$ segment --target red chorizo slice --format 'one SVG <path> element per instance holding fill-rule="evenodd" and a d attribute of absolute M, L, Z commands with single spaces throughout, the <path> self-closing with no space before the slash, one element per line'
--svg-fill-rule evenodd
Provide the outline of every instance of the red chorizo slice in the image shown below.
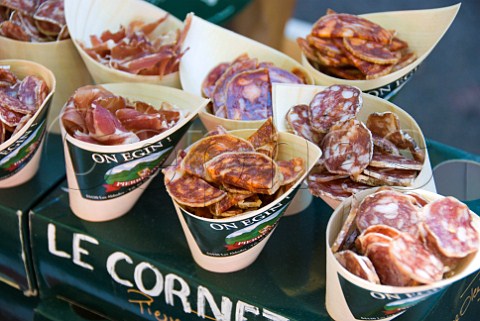
<path fill-rule="evenodd" d="M 456 199 L 452 197 L 446 197 L 427 204 L 422 211 L 424 218 L 423 226 L 427 234 L 427 238 L 438 248 L 439 252 L 448 257 L 459 258 L 467 256 L 469 254 L 477 251 L 479 247 L 479 238 L 478 231 L 473 227 L 472 222 L 471 214 L 467 206 Z"/>
<path fill-rule="evenodd" d="M 182 161 L 183 169 L 188 173 L 202 178 L 206 178 L 204 164 L 216 156 L 226 152 L 234 151 L 243 152 L 254 151 L 254 149 L 250 142 L 244 139 L 231 135 L 228 134 L 224 135 L 218 135 L 206 137 L 191 145 L 185 157 Z"/>
<path fill-rule="evenodd" d="M 296 39 L 298 45 L 302 52 L 309 61 L 314 64 L 318 64 L 321 63 L 318 57 L 316 49 L 312 46 L 310 45 L 306 39 L 299 37 Z"/>
<path fill-rule="evenodd" d="M 214 67 L 207 75 L 202 83 L 202 92 L 205 97 L 210 98 L 212 97 L 212 94 L 215 87 L 215 84 L 225 71 L 230 65 L 230 63 L 221 63 Z"/>
<path fill-rule="evenodd" d="M 310 34 L 311 35 L 308 35 L 306 39 L 308 43 L 312 46 L 319 52 L 324 55 L 336 58 L 338 58 L 341 56 L 346 57 L 341 49 L 339 49 L 331 39 L 327 38 L 322 38 L 316 37 Z"/>
<path fill-rule="evenodd" d="M 343 67 L 348 67 L 352 65 L 352 63 L 350 59 L 346 56 L 345 55 L 341 56 L 332 57 L 324 54 L 320 52 L 317 52 L 316 55 L 319 63 L 324 66 L 327 67 L 332 67 L 336 68 Z"/>
<path fill-rule="evenodd" d="M 351 119 L 346 121 L 335 124 L 331 129 L 322 142 L 322 147 L 324 154 L 324 164 L 328 171 L 332 173 L 343 174 L 354 176 L 360 174 L 368 165 L 372 159 L 373 149 L 372 137 L 370 132 L 363 123 L 355 119 Z"/>
<path fill-rule="evenodd" d="M 338 67 L 334 67 L 328 66 L 330 67 L 323 67 L 319 69 L 321 71 L 330 75 L 334 77 L 351 80 L 365 80 L 365 76 L 359 69 L 354 66 Z"/>
<path fill-rule="evenodd" d="M 408 43 L 405 41 L 397 37 L 393 37 L 393 38 L 391 42 L 388 46 L 388 49 L 391 51 L 397 51 L 408 48 Z"/>
<path fill-rule="evenodd" d="M 303 79 L 292 72 L 286 70 L 275 66 L 270 64 L 265 65 L 265 63 L 260 63 L 259 66 L 261 68 L 265 68 L 268 70 L 270 82 L 273 83 L 285 83 L 302 84 L 304 83 Z"/>
<path fill-rule="evenodd" d="M 379 278 L 371 261 L 366 257 L 362 257 L 358 255 L 352 251 L 347 250 L 341 252 L 335 253 L 335 257 L 338 261 L 346 270 L 355 275 L 361 278 L 376 284 L 380 284 Z"/>
<path fill-rule="evenodd" d="M 331 85 L 315 95 L 310 103 L 310 111 L 311 125 L 313 130 L 323 133 L 328 132 L 331 127 L 338 122 L 347 120 L 355 117 L 359 111 L 363 102 L 360 89 L 359 88 L 347 85 Z"/>
<path fill-rule="evenodd" d="M 396 155 L 381 153 L 373 153 L 371 161 L 369 165 L 370 167 L 383 168 L 395 169 L 406 170 L 413 170 L 420 171 L 423 167 L 423 163 L 413 159 L 408 158 L 402 155 Z"/>
<path fill-rule="evenodd" d="M 438 258 L 427 250 L 422 242 L 417 238 L 415 238 L 406 233 L 402 233 L 390 242 L 389 247 L 390 257 L 397 268 L 405 275 L 422 284 L 430 284 L 440 280 L 443 278 L 444 266 Z"/>
<path fill-rule="evenodd" d="M 213 214 L 217 216 L 225 212 L 231 208 L 236 205 L 241 201 L 253 195 L 253 193 L 245 194 L 244 194 L 227 193 L 225 197 L 220 200 L 212 205 L 212 209 Z"/>
<path fill-rule="evenodd" d="M 355 67 L 359 69 L 365 76 L 365 79 L 368 80 L 375 79 L 388 74 L 392 72 L 394 64 L 378 64 L 363 60 L 355 56 L 351 53 L 349 51 L 345 51 L 345 54 Z"/>
<path fill-rule="evenodd" d="M 46 83 L 41 78 L 31 75 L 24 78 L 20 84 L 18 92 L 18 96 L 19 100 L 29 107 L 32 111 L 29 113 L 34 113 L 43 103 L 49 93 L 49 89 Z"/>
<path fill-rule="evenodd" d="M 377 179 L 385 183 L 381 185 L 402 186 L 411 186 L 415 180 L 418 175 L 418 171 L 416 170 L 395 169 L 389 168 L 377 168 L 368 166 L 363 172 L 366 175 Z"/>
<path fill-rule="evenodd" d="M 370 226 L 381 224 L 395 228 L 400 231 L 409 233 L 414 236 L 419 236 L 419 229 L 418 225 L 420 221 L 419 210 L 412 202 L 410 198 L 399 192 L 386 190 L 371 194 L 363 199 L 359 206 L 356 222 L 359 229 L 362 232 Z"/>
<path fill-rule="evenodd" d="M 318 145 L 321 141 L 323 139 L 323 135 L 311 129 L 311 126 L 309 114 L 309 106 L 304 104 L 300 104 L 290 108 L 286 115 L 286 121 L 289 128 L 291 132 L 298 136 L 302 137 Z"/>
<path fill-rule="evenodd" d="M 251 70 L 241 72 L 231 79 L 226 88 L 226 100 L 225 104 L 228 118 L 236 120 L 257 120 L 266 119 L 273 114 L 272 108 L 271 85 L 268 69 L 263 68 L 261 69 Z"/>
<path fill-rule="evenodd" d="M 253 146 L 256 151 L 261 152 L 265 154 L 271 158 L 275 159 L 276 155 L 278 140 L 278 132 L 276 128 L 273 123 L 272 117 L 270 117 L 262 124 L 263 125 L 249 137 L 247 139 Z"/>
<path fill-rule="evenodd" d="M 410 52 L 401 56 L 401 57 L 397 63 L 393 66 L 392 71 L 393 72 L 404 68 L 409 65 L 417 59 L 416 53 Z"/>
<path fill-rule="evenodd" d="M 283 180 L 282 185 L 285 185 L 296 182 L 306 170 L 305 166 L 305 162 L 303 158 L 299 157 L 296 157 L 289 160 L 283 160 L 277 161 L 277 164 L 281 173 L 283 176 Z"/>
<path fill-rule="evenodd" d="M 322 17 L 316 21 L 312 29 L 312 35 L 322 38 L 353 37 L 378 42 L 384 44 L 389 44 L 393 36 L 389 31 L 374 23 L 364 18 L 349 14 L 337 13 L 339 14 L 329 14 Z"/>
<path fill-rule="evenodd" d="M 205 164 L 205 171 L 211 180 L 218 183 L 224 183 L 236 186 L 255 193 L 269 194 L 270 195 L 277 191 L 281 184 L 281 175 L 277 164 L 270 158 L 261 153 L 251 152 L 225 152 L 213 158 Z"/>
<path fill-rule="evenodd" d="M 343 40 L 344 47 L 351 53 L 358 58 L 372 63 L 385 65 L 388 64 L 395 64 L 400 60 L 397 54 L 391 52 L 388 47 L 382 44 L 375 42 L 357 38 L 349 38 L 345 37 Z"/>

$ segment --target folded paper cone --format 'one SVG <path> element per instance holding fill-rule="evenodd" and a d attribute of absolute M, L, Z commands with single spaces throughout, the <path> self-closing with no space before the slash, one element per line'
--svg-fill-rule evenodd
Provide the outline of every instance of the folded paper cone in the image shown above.
<path fill-rule="evenodd" d="M 313 144 L 300 137 L 287 133 L 279 132 L 279 150 L 278 159 L 285 160 L 295 157 L 303 157 L 306 164 L 306 171 L 296 183 L 276 200 L 254 211 L 223 219 L 209 219 L 198 216 L 187 211 L 172 199 L 187 240 L 188 245 L 195 261 L 202 268 L 209 271 L 223 273 L 241 270 L 253 263 L 262 250 L 281 217 L 289 205 L 306 174 L 314 165 L 321 155 L 320 149 Z M 256 130 L 236 130 L 229 133 L 244 138 L 248 137 Z"/>
<path fill-rule="evenodd" d="M 46 83 L 49 89 L 49 93 L 37 111 L 25 125 L 14 135 L 0 145 L 0 188 L 6 188 L 16 186 L 24 183 L 31 179 L 36 173 L 38 169 L 40 161 L 43 143 L 47 126 L 47 118 L 50 106 L 52 102 L 56 86 L 56 82 L 54 74 L 44 66 L 34 62 L 23 60 L 7 59 L 5 60 L 0 60 L 0 66 L 9 66 L 10 69 L 20 80 L 29 75 L 34 75 L 43 79 Z"/>
<path fill-rule="evenodd" d="M 99 36 L 105 31 L 110 30 L 112 33 L 118 31 L 121 26 L 126 26 L 133 21 L 141 21 L 149 23 L 164 17 L 168 13 L 161 9 L 147 2 L 139 0 L 126 0 L 122 1 L 112 0 L 65 0 L 65 14 L 67 23 L 71 37 L 87 68 L 96 84 L 123 82 L 134 82 L 149 83 L 173 87 L 180 88 L 179 76 L 178 72 L 171 73 L 162 77 L 151 75 L 136 75 L 105 66 L 92 58 L 83 50 L 79 43 L 80 42 L 84 44 L 88 47 L 91 45 L 90 36 L 95 35 Z M 171 15 L 152 33 L 152 36 L 159 36 L 167 32 L 183 28 L 183 23 L 178 19 Z"/>
<path fill-rule="evenodd" d="M 388 30 L 396 30 L 399 38 L 407 42 L 411 51 L 415 52 L 417 56 L 416 60 L 407 66 L 399 70 L 372 80 L 349 80 L 333 77 L 319 71 L 312 66 L 302 53 L 302 63 L 314 78 L 316 84 L 328 86 L 334 84 L 346 84 L 358 87 L 362 90 L 373 95 L 388 99 L 392 98 L 412 76 L 419 66 L 427 57 L 447 31 L 454 19 L 460 7 L 460 3 L 449 7 L 432 9 L 384 12 L 360 15 L 359 16 L 378 24 Z"/>
<path fill-rule="evenodd" d="M 411 286 L 401 287 L 375 284 L 354 275 L 342 267 L 332 252 L 331 248 L 349 212 L 352 199 L 352 196 L 343 202 L 333 213 L 327 226 L 326 235 L 327 249 L 326 253 L 327 269 L 326 300 L 327 311 L 334 320 L 344 321 L 365 320 L 390 320 L 396 318 L 407 309 L 422 301 L 427 300 L 431 296 L 447 287 L 453 283 L 464 278 L 480 268 L 480 251 L 470 255 L 456 268 L 454 275 L 429 285 Z M 427 200 L 431 201 L 444 197 L 435 193 L 423 190 L 414 190 Z M 374 192 L 376 188 L 356 193 L 355 198 L 360 201 L 368 195 Z M 471 211 L 474 227 L 480 234 L 480 218 Z"/>
<path fill-rule="evenodd" d="M 421 188 L 432 192 L 436 192 L 431 166 L 424 136 L 419 126 L 416 122 L 409 114 L 399 107 L 390 102 L 366 93 L 362 93 L 363 104 L 356 118 L 364 123 L 372 112 L 391 112 L 396 114 L 399 119 L 401 129 L 412 137 L 417 143 L 420 149 L 425 151 L 425 158 L 422 169 L 412 185 L 407 187 L 403 187 L 403 189 L 416 189 Z M 275 116 L 274 120 L 275 124 L 279 131 L 288 131 L 288 129 L 285 117 L 290 108 L 299 104 L 305 104 L 309 105 L 314 95 L 327 87 L 312 85 L 273 84 L 273 107 Z M 333 208 L 335 208 L 342 202 L 340 201 L 323 195 L 322 199 Z M 397 188 L 402 189 L 402 187 Z"/>
<path fill-rule="evenodd" d="M 34 61 L 44 66 L 53 72 L 57 83 L 57 87 L 52 101 L 49 110 L 47 129 L 52 132 L 60 133 L 60 129 L 58 125 L 58 117 L 65 102 L 77 88 L 92 83 L 90 75 L 71 40 L 69 39 L 56 42 L 34 43 L 15 40 L 0 36 L 0 57 L 3 59 L 18 59 Z"/>
<path fill-rule="evenodd" d="M 297 69 L 304 73 L 307 79 L 307 83 L 313 84 L 313 78 L 302 65 L 290 57 L 279 51 L 253 40 L 228 30 L 206 21 L 193 15 L 190 28 L 181 50 L 189 48 L 187 53 L 182 59 L 180 63 L 180 79 L 183 89 L 188 92 L 198 95 L 202 95 L 202 83 L 210 70 L 219 64 L 225 62 L 231 62 L 240 55 L 246 53 L 252 58 L 258 58 L 258 62 L 272 62 L 275 66 L 289 71 Z M 204 108 L 199 112 L 199 116 L 206 129 L 210 130 L 214 129 L 217 125 L 221 125 L 228 130 L 256 128 L 260 127 L 266 120 L 249 121 L 225 119 L 214 115 L 210 113 Z"/>
<path fill-rule="evenodd" d="M 164 102 L 169 102 L 180 110 L 187 113 L 175 126 L 166 131 L 148 139 L 129 144 L 108 146 L 83 142 L 67 134 L 65 129 L 61 123 L 62 132 L 64 136 L 64 147 L 70 206 L 73 212 L 80 218 L 90 221 L 107 221 L 121 216 L 130 210 L 153 178 L 158 172 L 161 165 L 173 150 L 176 144 L 187 130 L 200 108 L 207 104 L 208 100 L 182 91 L 174 88 L 150 84 L 128 83 L 118 83 L 101 85 L 106 89 L 131 101 L 140 101 L 148 103 L 155 107 Z"/>

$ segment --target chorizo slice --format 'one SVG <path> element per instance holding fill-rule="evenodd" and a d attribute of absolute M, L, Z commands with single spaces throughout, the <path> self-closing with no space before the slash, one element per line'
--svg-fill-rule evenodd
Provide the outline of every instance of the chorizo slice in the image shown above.
<path fill-rule="evenodd" d="M 230 63 L 221 63 L 214 67 L 207 75 L 202 83 L 202 92 L 205 97 L 210 98 L 211 98 L 217 81 L 222 75 L 230 65 Z"/>
<path fill-rule="evenodd" d="M 272 116 L 270 117 L 262 124 L 263 125 L 259 128 L 250 136 L 247 139 L 253 146 L 257 152 L 261 152 L 273 159 L 275 159 L 277 150 L 278 138 L 278 132 L 273 122 Z"/>
<path fill-rule="evenodd" d="M 296 157 L 289 160 L 281 160 L 276 162 L 279 168 L 280 172 L 283 176 L 282 185 L 290 184 L 295 182 L 302 176 L 306 169 L 304 159 L 300 157 Z"/>
<path fill-rule="evenodd" d="M 375 42 L 357 38 L 349 38 L 345 37 L 343 40 L 344 47 L 352 54 L 358 58 L 368 62 L 384 65 L 395 64 L 399 61 L 399 56 L 388 49 L 385 45 Z"/>

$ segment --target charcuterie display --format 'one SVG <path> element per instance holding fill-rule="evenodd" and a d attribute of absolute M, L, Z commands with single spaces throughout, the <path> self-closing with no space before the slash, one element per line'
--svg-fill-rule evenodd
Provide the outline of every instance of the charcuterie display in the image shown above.
<path fill-rule="evenodd" d="M 124 97 L 116 95 L 101 86 L 86 86 L 77 89 L 67 102 L 62 114 L 61 119 L 68 134 L 77 139 L 90 143 L 106 145 L 115 145 L 133 143 L 150 138 L 171 128 L 184 116 L 179 109 L 167 102 L 163 102 L 160 106 L 156 107 L 141 101 L 130 101 Z"/>
<path fill-rule="evenodd" d="M 410 286 L 433 283 L 456 274 L 455 269 L 471 254 L 477 252 L 480 244 L 478 232 L 472 225 L 472 214 L 466 205 L 452 197 L 444 197 L 425 203 L 423 197 L 411 192 L 405 193 L 386 187 L 382 187 L 362 200 L 353 202 L 346 220 L 332 247 L 335 256 L 343 267 L 355 275 L 374 283 L 397 286 Z"/>
<path fill-rule="evenodd" d="M 2 36 L 16 40 L 28 42 L 47 42 L 64 40 L 69 38 L 69 35 L 65 19 L 64 10 L 64 0 L 32 1 L 4 0 L 0 2 L 0 36 Z"/>
<path fill-rule="evenodd" d="M 192 145 L 185 151 L 178 154 L 176 163 L 164 169 L 166 190 L 173 199 L 192 213 L 207 218 L 225 218 L 255 210 L 268 204 L 284 193 L 288 187 L 295 183 L 306 170 L 306 163 L 301 156 L 286 160 L 276 160 L 277 131 L 272 122 L 272 118 L 268 118 L 266 122 L 259 129 L 246 139 L 237 137 L 221 128 L 209 133 L 203 138 Z"/>
<path fill-rule="evenodd" d="M 50 91 L 45 81 L 38 76 L 30 75 L 21 80 L 11 71 L 8 66 L 0 66 L 0 144 L 6 141 L 20 130 L 37 111 L 43 103 Z"/>
<path fill-rule="evenodd" d="M 343 13 L 339 13 L 329 10 L 326 15 L 317 20 L 313 26 L 310 34 L 305 38 L 298 38 L 297 42 L 303 53 L 313 66 L 318 70 L 335 77 L 352 80 L 375 79 L 403 68 L 414 61 L 416 57 L 415 53 L 409 50 L 408 43 L 398 37 L 395 30 L 386 30 L 379 25 L 362 17 Z"/>

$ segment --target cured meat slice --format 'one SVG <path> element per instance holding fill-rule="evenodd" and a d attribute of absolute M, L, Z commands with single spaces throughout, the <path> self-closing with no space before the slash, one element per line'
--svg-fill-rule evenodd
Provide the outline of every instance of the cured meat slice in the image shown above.
<path fill-rule="evenodd" d="M 1 92 L 0 93 L 0 122 L 1 122 L 6 126 L 13 128 L 19 124 L 23 116 L 23 114 L 18 113 L 8 108 L 5 104 L 5 97 L 10 97 L 5 94 Z"/>
<path fill-rule="evenodd" d="M 392 64 L 396 64 L 399 60 L 399 56 L 391 52 L 385 45 L 375 42 L 357 38 L 349 38 L 345 37 L 343 40 L 344 47 L 351 53 L 355 56 L 365 61 L 377 64 L 383 64 L 381 65 Z"/>
<path fill-rule="evenodd" d="M 389 244 L 392 239 L 392 238 L 386 235 L 379 233 L 369 232 L 371 233 L 366 234 L 362 233 L 362 234 L 358 236 L 355 242 L 356 248 L 358 249 L 359 253 L 366 253 L 368 248 L 371 244 L 381 243 L 385 244 Z"/>
<path fill-rule="evenodd" d="M 35 19 L 32 17 L 21 13 L 17 11 L 15 11 L 11 14 L 10 19 L 11 21 L 20 25 L 26 34 L 30 35 L 30 41 L 34 42 L 38 42 L 51 41 L 49 37 L 41 33 L 38 29 L 36 25 Z"/>
<path fill-rule="evenodd" d="M 316 51 L 314 47 L 310 45 L 306 39 L 299 37 L 296 39 L 298 45 L 301 49 L 303 53 L 306 57 L 309 60 L 314 63 L 321 63 L 319 59 Z"/>
<path fill-rule="evenodd" d="M 350 179 L 348 177 L 343 179 L 337 179 L 325 182 L 323 182 L 308 180 L 308 186 L 309 190 L 314 196 L 319 197 L 325 196 L 333 199 L 342 201 L 350 196 L 351 196 L 351 192 L 345 191 L 342 186 L 345 181 Z"/>
<path fill-rule="evenodd" d="M 339 55 L 334 57 L 318 52 L 316 54 L 319 63 L 324 66 L 331 67 L 344 67 L 351 66 L 352 64 L 351 60 L 345 55 Z"/>
<path fill-rule="evenodd" d="M 226 88 L 226 102 L 227 118 L 236 120 L 258 120 L 270 118 L 273 113 L 272 108 L 271 85 L 268 69 L 256 69 L 258 70 L 245 71 L 238 73 L 231 79 Z"/>
<path fill-rule="evenodd" d="M 251 194 L 253 193 L 249 191 L 236 186 L 231 185 L 224 182 L 222 182 L 222 189 L 223 189 L 229 193 L 236 194 Z"/>
<path fill-rule="evenodd" d="M 204 136 L 205 137 L 217 135 L 223 135 L 228 133 L 226 129 L 221 125 L 217 125 L 214 130 L 212 130 L 206 133 Z"/>
<path fill-rule="evenodd" d="M 283 176 L 282 186 L 293 183 L 297 181 L 305 171 L 305 162 L 303 158 L 299 157 L 296 157 L 289 160 L 285 160 L 277 161 L 277 164 L 279 168 L 280 172 Z"/>
<path fill-rule="evenodd" d="M 414 200 L 414 204 L 415 204 L 419 207 L 423 207 L 428 204 L 428 201 L 423 197 L 417 193 L 413 192 L 405 192 L 404 194 L 409 196 Z"/>
<path fill-rule="evenodd" d="M 402 55 L 398 62 L 393 66 L 392 71 L 393 72 L 402 69 L 407 66 L 409 65 L 417 59 L 416 53 L 410 52 L 403 55 Z"/>
<path fill-rule="evenodd" d="M 348 120 L 355 117 L 359 111 L 363 102 L 360 89 L 359 88 L 347 85 L 333 85 L 326 88 L 314 96 L 310 104 L 310 116 L 312 129 L 321 133 L 327 133 L 329 130 L 335 123 Z"/>
<path fill-rule="evenodd" d="M 205 165 L 205 170 L 213 182 L 224 182 L 227 184 L 237 186 L 255 193 L 270 194 L 275 193 L 281 184 L 281 175 L 277 164 L 270 158 L 261 153 L 251 152 L 225 152 L 209 160 Z"/>
<path fill-rule="evenodd" d="M 443 275 L 444 266 L 440 260 L 427 250 L 423 244 L 417 239 L 406 233 L 402 233 L 393 239 L 389 246 L 390 257 L 398 269 L 405 275 L 422 284 L 430 284 L 442 279 Z"/>
<path fill-rule="evenodd" d="M 381 284 L 385 285 L 400 286 L 412 286 L 418 284 L 412 278 L 401 271 L 391 259 L 390 248 L 390 244 L 389 244 L 379 242 L 370 244 L 367 249 L 366 255 L 371 261 L 375 269 L 380 280 Z"/>
<path fill-rule="evenodd" d="M 393 36 L 389 31 L 374 23 L 366 19 L 354 15 L 339 13 L 329 14 L 322 17 L 316 21 L 312 29 L 312 35 L 322 38 L 333 38 L 353 37 L 373 41 L 384 44 L 389 44 Z"/>
<path fill-rule="evenodd" d="M 397 115 L 391 112 L 374 112 L 369 115 L 367 119 L 366 126 L 372 133 L 378 137 L 383 138 L 387 138 L 392 133 L 399 131 L 401 128 L 399 119 Z"/>
<path fill-rule="evenodd" d="M 472 221 L 471 214 L 467 206 L 456 199 L 452 197 L 446 197 L 432 202 L 423 207 L 422 213 L 424 217 L 423 226 L 427 234 L 427 238 L 431 244 L 435 245 L 439 252 L 448 257 L 457 258 L 465 257 L 469 254 L 477 251 L 479 247 L 479 238 L 478 231 L 472 225 Z"/>
<path fill-rule="evenodd" d="M 64 0 L 47 0 L 38 6 L 33 17 L 36 21 L 37 25 L 42 32 L 47 35 L 58 35 L 62 28 L 66 23 L 64 11 Z"/>
<path fill-rule="evenodd" d="M 165 131 L 170 128 L 165 121 L 161 118 L 160 114 L 150 114 L 142 113 L 136 110 L 127 108 L 117 110 L 115 115 L 123 126 L 128 130 L 134 132 L 141 139 L 147 139 Z"/>
<path fill-rule="evenodd" d="M 30 108 L 30 113 L 34 113 L 43 103 L 49 93 L 49 89 L 44 80 L 36 76 L 30 75 L 24 78 L 20 84 L 18 91 L 18 99 Z"/>
<path fill-rule="evenodd" d="M 269 117 L 262 125 L 258 130 L 249 137 L 247 139 L 253 146 L 257 152 L 263 153 L 273 159 L 276 159 L 278 140 L 278 133 L 276 128 L 273 123 L 272 117 Z"/>
<path fill-rule="evenodd" d="M 35 108 L 26 104 L 18 99 L 12 97 L 6 94 L 7 93 L 0 92 L 0 108 L 14 112 L 20 114 L 28 114 L 33 113 L 35 112 Z"/>
<path fill-rule="evenodd" d="M 3 0 L 1 1 L 0 2 L 0 6 L 4 6 L 12 10 L 18 11 L 24 14 L 28 15 L 33 16 L 37 6 L 37 0 Z"/>
<path fill-rule="evenodd" d="M 91 85 L 87 85 L 79 88 L 75 91 L 71 98 L 74 105 L 77 110 L 83 114 L 85 113 L 87 109 L 91 106 L 92 102 L 98 99 L 104 99 L 106 100 L 117 97 L 113 93 L 105 89 L 104 87 L 100 86 Z M 103 105 L 103 102 L 98 104 Z"/>
<path fill-rule="evenodd" d="M 414 205 L 409 197 L 399 192 L 386 190 L 371 194 L 363 199 L 359 206 L 356 222 L 359 229 L 362 232 L 370 226 L 381 224 L 395 228 L 400 231 L 408 233 L 416 237 L 420 234 L 418 225 L 420 222 L 419 209 Z"/>
<path fill-rule="evenodd" d="M 253 152 L 254 148 L 251 143 L 244 139 L 231 135 L 227 134 L 225 135 L 218 135 L 206 137 L 198 141 L 191 146 L 182 162 L 183 169 L 188 173 L 206 179 L 204 164 L 216 156 L 226 152 L 234 151 L 237 152 Z"/>
<path fill-rule="evenodd" d="M 331 247 L 332 252 L 335 253 L 344 249 L 347 247 L 348 249 L 347 243 L 350 238 L 350 235 L 355 234 L 355 238 L 358 234 L 354 233 L 357 230 L 355 220 L 356 222 L 356 217 L 358 209 L 358 202 L 354 199 L 352 199 L 351 207 L 349 213 L 344 222 L 340 231 Z"/>
<path fill-rule="evenodd" d="M 259 198 L 258 194 L 253 194 L 253 195 L 246 198 L 238 202 L 237 206 L 240 208 L 245 209 L 249 209 L 258 208 L 261 206 L 262 202 L 263 201 Z"/>
<path fill-rule="evenodd" d="M 397 51 L 408 48 L 408 44 L 407 42 L 402 40 L 397 37 L 393 37 L 392 41 L 391 42 L 388 46 L 388 49 L 391 51 Z"/>
<path fill-rule="evenodd" d="M 290 108 L 286 115 L 286 121 L 291 132 L 298 136 L 305 138 L 305 139 L 314 143 L 317 145 L 320 144 L 321 140 L 323 139 L 323 135 L 317 132 L 312 130 L 310 121 L 309 112 L 309 106 L 304 104 L 300 104 L 302 105 L 297 105 Z"/>
<path fill-rule="evenodd" d="M 397 237 L 401 232 L 395 228 L 394 228 L 390 226 L 381 224 L 376 224 L 378 225 L 372 225 L 365 229 L 362 233 L 362 235 L 366 235 L 370 233 L 375 233 L 382 234 L 392 239 L 393 238 Z"/>
<path fill-rule="evenodd" d="M 346 270 L 359 277 L 366 280 L 376 284 L 380 284 L 380 280 L 371 261 L 366 257 L 362 257 L 351 251 L 348 250 L 336 253 L 335 252 L 335 257 L 338 261 Z"/>
<path fill-rule="evenodd" d="M 273 83 L 284 83 L 303 84 L 304 82 L 302 78 L 291 72 L 273 65 L 269 65 L 264 67 L 268 70 L 270 82 Z M 260 63 L 258 67 L 262 68 L 262 63 Z"/>
<path fill-rule="evenodd" d="M 400 152 L 396 145 L 392 143 L 392 142 L 385 138 L 372 133 L 372 138 L 374 146 L 374 154 L 379 153 L 384 153 L 394 155 L 400 155 Z"/>
<path fill-rule="evenodd" d="M 403 149 L 408 149 L 412 155 L 414 159 L 422 163 L 424 162 L 425 156 L 425 151 L 418 146 L 416 142 L 409 134 L 402 130 L 397 131 L 388 135 L 387 139 L 394 143 L 398 148 Z"/>
<path fill-rule="evenodd" d="M 29 34 L 24 30 L 20 24 L 12 21 L 5 21 L 0 23 L 0 35 L 11 39 L 22 41 L 30 41 L 31 38 Z"/>
<path fill-rule="evenodd" d="M 332 40 L 328 38 L 322 38 L 316 37 L 312 35 L 308 35 L 306 39 L 308 43 L 316 49 L 320 53 L 324 55 L 339 59 L 341 58 L 339 57 L 344 57 L 344 60 L 348 58 L 344 55 L 342 50 L 338 48 Z"/>
<path fill-rule="evenodd" d="M 366 175 L 377 179 L 385 183 L 381 185 L 404 186 L 408 186 L 412 185 L 415 179 L 419 175 L 417 170 L 394 169 L 386 168 L 382 168 L 368 167 L 362 172 Z"/>
<path fill-rule="evenodd" d="M 349 176 L 347 175 L 333 174 L 327 171 L 323 165 L 316 165 L 310 172 L 307 178 L 309 181 L 323 183 L 328 182 L 334 180 L 348 178 Z"/>
<path fill-rule="evenodd" d="M 65 107 L 61 116 L 64 127 L 67 132 L 68 133 L 73 136 L 74 132 L 88 133 L 85 122 L 85 118 L 80 114 L 72 103 L 67 103 L 67 106 Z"/>
<path fill-rule="evenodd" d="M 373 149 L 372 137 L 370 132 L 363 123 L 355 119 L 351 119 L 343 122 L 339 122 L 332 126 L 330 131 L 325 137 L 322 144 L 324 155 L 324 164 L 328 171 L 332 173 L 351 175 L 359 175 L 368 165 L 372 159 Z"/>
<path fill-rule="evenodd" d="M 373 153 L 373 156 L 369 165 L 370 167 L 383 168 L 397 169 L 404 170 L 414 170 L 419 171 L 423 168 L 423 164 L 417 160 L 406 158 L 405 156 L 380 153 Z"/>
<path fill-rule="evenodd" d="M 355 181 L 350 178 L 351 179 L 346 180 L 343 182 L 342 183 L 342 187 L 344 190 L 353 194 L 357 193 L 366 189 L 372 188 L 369 185 L 358 182 Z"/>
<path fill-rule="evenodd" d="M 206 77 L 202 83 L 202 92 L 205 97 L 210 98 L 211 98 L 217 81 L 222 75 L 230 65 L 230 63 L 221 63 L 216 66 L 208 73 Z"/>
<path fill-rule="evenodd" d="M 347 67 L 324 67 L 320 68 L 320 70 L 332 76 L 350 80 L 363 80 L 365 79 L 365 75 L 357 68 L 353 66 L 349 66 Z"/>
<path fill-rule="evenodd" d="M 18 79 L 14 73 L 10 71 L 9 67 L 0 66 L 0 84 L 5 85 L 11 86 L 16 84 L 18 81 Z"/>
<path fill-rule="evenodd" d="M 243 194 L 227 193 L 225 197 L 220 200 L 212 205 L 213 208 L 211 209 L 213 213 L 211 214 L 217 215 L 217 216 L 223 213 L 239 203 L 241 201 L 253 195 L 253 193 L 247 194 Z"/>
<path fill-rule="evenodd" d="M 366 61 L 359 58 L 347 51 L 344 52 L 348 58 L 356 68 L 357 68 L 365 75 L 365 79 L 369 80 L 378 78 L 385 75 L 390 74 L 393 69 L 394 64 L 378 64 Z"/>

